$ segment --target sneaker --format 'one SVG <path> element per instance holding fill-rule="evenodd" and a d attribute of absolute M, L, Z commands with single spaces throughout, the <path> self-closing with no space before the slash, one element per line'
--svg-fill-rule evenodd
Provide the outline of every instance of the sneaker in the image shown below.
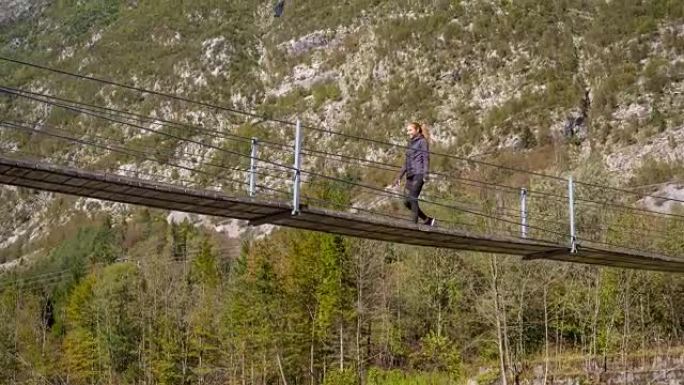
<path fill-rule="evenodd" d="M 434 227 L 436 223 L 436 219 L 434 218 L 428 218 L 425 222 L 425 224 L 431 227 Z"/>

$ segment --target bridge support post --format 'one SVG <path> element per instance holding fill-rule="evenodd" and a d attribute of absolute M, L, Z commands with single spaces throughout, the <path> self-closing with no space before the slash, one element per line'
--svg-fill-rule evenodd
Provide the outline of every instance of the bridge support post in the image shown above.
<path fill-rule="evenodd" d="M 568 179 L 569 218 L 570 228 L 570 248 L 572 253 L 577 253 L 576 238 L 575 218 L 574 201 L 574 183 L 571 175 Z"/>
<path fill-rule="evenodd" d="M 521 188 L 520 195 L 520 200 L 521 222 L 521 238 L 527 238 L 527 198 L 528 192 L 526 188 Z"/>
<path fill-rule="evenodd" d="M 293 193 L 293 206 L 292 215 L 298 215 L 300 211 L 300 193 L 301 171 L 301 123 L 299 119 L 297 119 L 296 124 L 295 136 L 294 157 L 294 170 Z"/>
<path fill-rule="evenodd" d="M 251 153 L 250 162 L 249 185 L 249 196 L 254 197 L 256 193 L 256 174 L 257 162 L 258 140 L 254 136 L 251 140 Z"/>

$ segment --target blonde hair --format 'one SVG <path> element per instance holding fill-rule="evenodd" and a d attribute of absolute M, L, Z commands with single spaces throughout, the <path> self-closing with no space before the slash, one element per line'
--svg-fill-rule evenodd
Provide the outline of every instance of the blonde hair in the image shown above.
<path fill-rule="evenodd" d="M 430 133 L 428 128 L 426 124 L 422 124 L 418 122 L 415 121 L 408 124 L 419 132 L 419 133 L 423 135 L 428 142 L 430 141 Z"/>

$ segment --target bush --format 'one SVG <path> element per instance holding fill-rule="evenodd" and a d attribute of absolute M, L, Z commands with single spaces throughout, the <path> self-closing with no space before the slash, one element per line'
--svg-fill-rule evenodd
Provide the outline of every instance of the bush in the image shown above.
<path fill-rule="evenodd" d="M 635 186 L 639 186 L 655 184 L 673 181 L 679 181 L 684 180 L 684 167 L 679 164 L 662 160 L 648 159 L 637 169 L 633 178 L 632 179 L 631 184 Z"/>
<path fill-rule="evenodd" d="M 316 84 L 312 87 L 312 93 L 314 100 L 314 108 L 318 109 L 325 103 L 328 101 L 338 101 L 341 99 L 342 95 L 341 91 L 336 81 L 329 81 L 327 82 L 320 82 Z"/>
<path fill-rule="evenodd" d="M 323 385 L 353 385 L 357 384 L 357 378 L 356 373 L 352 370 L 346 369 L 344 370 L 337 370 L 329 372 L 326 376 Z"/>
<path fill-rule="evenodd" d="M 369 371 L 367 381 L 367 385 L 432 385 L 437 384 L 444 385 L 455 384 L 456 382 L 455 378 L 443 372 L 410 372 L 398 370 L 384 370 L 376 368 L 371 368 Z"/>
<path fill-rule="evenodd" d="M 421 340 L 421 349 L 414 357 L 414 363 L 420 368 L 425 370 L 449 373 L 454 376 L 459 376 L 461 373 L 461 360 L 459 351 L 452 341 L 447 337 L 443 335 L 438 335 L 434 332 L 431 332 Z"/>
<path fill-rule="evenodd" d="M 116 20 L 119 14 L 120 8 L 120 1 L 116 0 L 91 0 L 87 1 L 78 1 L 73 5 L 64 5 L 64 3 L 75 3 L 73 2 L 61 2 L 57 6 L 58 14 L 62 14 L 64 19 L 64 25 L 68 26 L 66 31 L 68 39 L 78 39 L 95 27 L 107 26 Z"/>
<path fill-rule="evenodd" d="M 657 93 L 661 93 L 668 84 L 669 82 L 669 78 L 666 73 L 666 63 L 662 60 L 651 60 L 645 68 L 643 73 L 644 79 L 644 87 L 648 92 Z"/>

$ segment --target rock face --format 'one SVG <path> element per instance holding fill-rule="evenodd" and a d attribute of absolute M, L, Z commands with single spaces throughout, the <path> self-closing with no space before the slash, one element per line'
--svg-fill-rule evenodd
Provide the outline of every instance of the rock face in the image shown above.
<path fill-rule="evenodd" d="M 296 40 L 292 40 L 282 44 L 281 47 L 286 49 L 288 54 L 293 55 L 301 55 L 313 49 L 326 47 L 329 43 L 329 33 L 325 31 L 315 31 Z"/>
<path fill-rule="evenodd" d="M 262 112 L 282 120 L 300 118 L 310 124 L 404 144 L 403 126 L 408 119 L 427 122 L 441 151 L 462 156 L 535 152 L 545 146 L 580 146 L 573 160 L 602 159 L 602 166 L 627 178 L 645 158 L 680 159 L 683 123 L 684 23 L 675 15 L 653 20 L 648 30 L 622 26 L 611 36 L 600 20 L 642 20 L 643 15 L 605 6 L 605 1 L 570 0 L 566 3 L 577 16 L 567 17 L 544 0 L 535 5 L 479 0 L 464 2 L 408 2 L 402 7 L 388 1 L 355 1 L 353 6 L 293 4 L 289 1 L 280 17 L 273 17 L 273 1 L 190 2 L 176 9 L 161 1 L 100 1 L 0 0 L 0 49 L 18 57 L 41 57 L 41 64 L 64 68 L 166 93 L 173 93 L 233 108 Z M 245 134 L 244 121 L 236 116 L 158 98 L 130 96 L 114 88 L 76 82 L 44 73 L 28 76 L 17 65 L 4 72 L 18 87 L 216 129 Z M 86 136 L 98 129 L 121 132 L 123 141 L 149 140 L 150 149 L 158 145 L 149 133 L 69 115 L 52 108 L 13 101 L 9 110 L 12 117 L 33 122 L 53 121 L 83 129 L 78 134 Z M 324 136 L 311 139 L 319 148 L 394 164 L 398 162 L 396 151 Z M 100 160 L 98 155 L 75 146 L 59 154 L 42 154 L 48 159 L 74 161 L 86 165 Z M 22 239 L 21 234 L 37 234 L 41 219 L 18 223 L 0 231 L 6 239 Z M 194 158 L 185 165 L 193 166 L 217 154 L 180 143 L 169 150 Z M 148 162 L 131 165 L 138 171 L 173 181 L 173 170 Z M 0 129 L 0 150 L 20 150 L 27 143 Z M 267 135 L 284 142 L 293 140 L 286 130 L 271 126 L 272 131 L 249 131 L 249 135 Z M 30 198 L 18 197 L 16 204 L 0 207 L 20 219 Z M 197 176 L 182 170 L 175 176 L 196 182 Z M 108 206 L 82 205 L 73 209 L 108 210 Z M 536 167 L 543 171 L 554 163 L 545 158 Z M 217 146 L 229 145 L 224 140 L 202 138 Z M 275 188 L 278 180 L 265 178 L 259 182 Z M 41 201 L 41 212 L 47 212 L 52 201 Z M 384 175 L 373 175 L 379 185 L 387 182 Z M 159 123 L 150 123 L 148 127 L 160 129 Z M 65 18 L 78 23 L 66 26 Z M 225 177 L 244 178 L 236 173 Z"/>
<path fill-rule="evenodd" d="M 677 183 L 668 183 L 660 186 L 657 190 L 641 200 L 643 207 L 651 211 L 666 213 L 676 213 L 681 212 L 682 207 L 682 202 L 684 202 L 684 185 Z"/>
<path fill-rule="evenodd" d="M 0 0 L 0 27 L 16 21 L 22 18 L 29 18 L 34 16 L 47 4 L 49 0 Z"/>
<path fill-rule="evenodd" d="M 632 175 L 634 170 L 645 160 L 649 158 L 662 161 L 675 162 L 680 162 L 684 157 L 684 125 L 653 136 L 643 143 L 626 146 L 609 153 L 604 154 L 606 167 L 611 171 L 616 172 L 623 172 L 624 176 L 628 177 Z"/>
<path fill-rule="evenodd" d="M 684 383 L 684 353 L 665 356 L 653 356 L 641 357 L 632 361 L 622 362 L 621 357 L 614 357 L 603 360 L 591 360 L 587 363 L 583 362 L 586 367 L 578 368 L 571 367 L 576 363 L 564 363 L 567 372 L 583 372 L 583 374 L 553 374 L 553 368 L 549 372 L 546 383 L 556 385 L 580 385 L 589 383 L 607 385 L 639 385 L 643 384 L 662 385 L 672 385 Z M 544 365 L 536 365 L 533 371 L 533 378 L 520 382 L 526 385 L 544 385 Z"/>

